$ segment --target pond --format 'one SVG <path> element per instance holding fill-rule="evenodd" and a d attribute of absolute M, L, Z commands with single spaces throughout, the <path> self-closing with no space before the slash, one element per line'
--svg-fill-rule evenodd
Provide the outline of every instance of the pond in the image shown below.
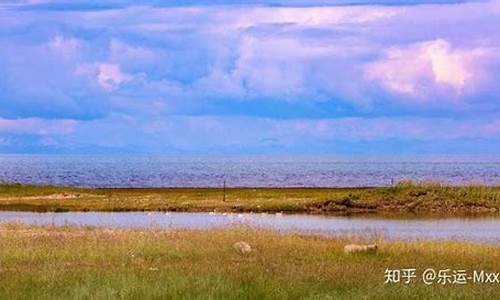
<path fill-rule="evenodd" d="M 270 214 L 248 214 L 157 212 L 76 212 L 54 213 L 12 212 L 0 212 L 0 223 L 21 223 L 39 225 L 66 225 L 93 226 L 109 228 L 137 228 L 186 229 L 207 229 L 234 226 L 247 226 L 264 229 L 270 229 L 282 232 L 295 232 L 305 234 L 315 234 L 331 236 L 342 235 L 359 235 L 389 239 L 407 240 L 412 239 L 449 239 L 495 243 L 500 243 L 500 217 L 496 216 L 449 218 L 416 218 L 398 219 L 375 216 L 356 216 L 352 217 L 336 216 Z"/>

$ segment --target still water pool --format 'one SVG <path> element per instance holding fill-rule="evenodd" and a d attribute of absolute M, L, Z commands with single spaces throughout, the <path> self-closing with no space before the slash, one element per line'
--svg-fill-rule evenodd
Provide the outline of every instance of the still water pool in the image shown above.
<path fill-rule="evenodd" d="M 417 218 L 397 219 L 374 216 L 358 216 L 354 217 L 332 216 L 301 215 L 258 214 L 189 213 L 137 212 L 78 212 L 56 213 L 8 212 L 0 212 L 0 223 L 7 223 L 11 222 L 40 225 L 67 225 L 90 226 L 109 228 L 130 228 L 191 229 L 206 229 L 236 226 L 247 226 L 257 228 L 276 230 L 282 232 L 295 232 L 305 234 L 316 234 L 329 236 L 344 235 L 359 235 L 389 239 L 407 240 L 424 239 L 449 239 L 495 243 L 500 243 L 500 217 L 491 216 L 468 218 Z"/>

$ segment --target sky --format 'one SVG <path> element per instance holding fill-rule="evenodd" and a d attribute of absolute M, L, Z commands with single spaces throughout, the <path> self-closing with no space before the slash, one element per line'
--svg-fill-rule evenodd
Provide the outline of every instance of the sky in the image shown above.
<path fill-rule="evenodd" d="M 0 153 L 153 154 L 463 154 L 500 154 L 500 1 L 376 0 L 214 0 L 169 1 L 139 0 L 1 0 L 0 5 Z"/>

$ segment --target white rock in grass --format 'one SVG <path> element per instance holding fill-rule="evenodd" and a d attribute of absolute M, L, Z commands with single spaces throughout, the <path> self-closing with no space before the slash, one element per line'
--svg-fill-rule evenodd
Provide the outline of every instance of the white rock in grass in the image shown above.
<path fill-rule="evenodd" d="M 246 242 L 242 241 L 240 241 L 233 244 L 233 248 L 237 253 L 241 255 L 245 255 L 249 254 L 252 250 L 251 246 Z"/>
<path fill-rule="evenodd" d="M 351 245 L 347 245 L 344 247 L 344 251 L 346 254 L 363 253 L 367 253 L 374 254 L 377 252 L 378 248 L 377 244 L 365 245 L 349 244 Z"/>

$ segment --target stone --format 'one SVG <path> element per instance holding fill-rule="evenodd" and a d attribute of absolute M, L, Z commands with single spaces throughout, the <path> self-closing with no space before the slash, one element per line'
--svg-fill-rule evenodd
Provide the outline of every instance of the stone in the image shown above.
<path fill-rule="evenodd" d="M 251 246 L 246 242 L 242 241 L 240 241 L 233 244 L 233 248 L 238 254 L 243 255 L 248 255 L 252 250 Z"/>
<path fill-rule="evenodd" d="M 375 244 L 364 245 L 350 244 L 351 245 L 346 245 L 344 248 L 344 252 L 347 254 L 362 253 L 366 253 L 373 254 L 377 253 L 378 249 L 378 246 Z"/>

